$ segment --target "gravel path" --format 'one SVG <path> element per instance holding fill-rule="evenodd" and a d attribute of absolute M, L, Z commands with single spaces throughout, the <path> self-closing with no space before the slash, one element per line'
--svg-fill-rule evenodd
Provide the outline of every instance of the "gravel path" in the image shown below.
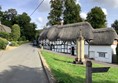
<path fill-rule="evenodd" d="M 0 51 L 0 83 L 48 83 L 48 81 L 44 71 L 42 67 L 40 59 L 38 53 L 38 49 L 34 47 L 30 44 L 25 44 L 11 51 Z"/>

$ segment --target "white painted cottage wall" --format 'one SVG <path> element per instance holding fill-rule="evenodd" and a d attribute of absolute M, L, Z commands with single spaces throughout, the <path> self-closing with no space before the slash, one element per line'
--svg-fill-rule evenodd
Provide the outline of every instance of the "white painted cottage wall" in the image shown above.
<path fill-rule="evenodd" d="M 86 41 L 85 44 L 84 48 L 85 50 L 84 49 L 85 55 L 88 55 L 88 43 Z"/>
<path fill-rule="evenodd" d="M 112 63 L 112 55 L 115 54 L 116 54 L 116 47 L 118 46 L 114 45 L 108 46 L 103 46 L 91 45 L 89 49 L 90 56 L 88 57 L 92 58 L 96 59 L 94 60 L 105 62 Z M 68 44 L 68 47 L 66 44 L 65 47 L 67 49 L 63 49 L 64 47 L 64 45 L 58 46 L 55 45 L 54 47 L 58 49 L 52 49 L 52 51 L 62 52 L 71 53 L 71 50 L 70 50 L 73 45 L 75 48 L 75 56 L 76 54 L 76 45 L 74 44 Z M 88 55 L 88 45 L 86 41 L 85 43 L 85 48 L 84 52 L 85 50 L 85 55 Z M 105 57 L 99 57 L 99 53 L 97 52 L 105 52 L 105 54 L 106 52 Z M 64 42 L 60 41 L 56 41 L 58 42 L 52 42 L 52 44 L 56 44 L 54 43 L 58 44 L 62 44 Z M 49 47 L 47 46 L 44 47 L 49 49 Z"/>
<path fill-rule="evenodd" d="M 90 58 L 94 58 L 95 60 L 105 62 L 112 63 L 112 54 L 113 48 L 112 50 L 111 46 L 90 46 Z M 99 53 L 97 52 L 106 52 L 105 57 L 99 57 Z M 94 51 L 95 55 L 96 56 L 92 56 Z"/>

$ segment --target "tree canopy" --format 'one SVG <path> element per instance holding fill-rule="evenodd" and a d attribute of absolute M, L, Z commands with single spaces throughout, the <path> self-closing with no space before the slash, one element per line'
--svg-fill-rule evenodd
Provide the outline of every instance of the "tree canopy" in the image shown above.
<path fill-rule="evenodd" d="M 118 35 L 118 20 L 115 20 L 113 24 L 110 25 L 114 28 Z"/>
<path fill-rule="evenodd" d="M 80 16 L 80 13 L 81 9 L 79 4 L 75 4 L 77 3 L 75 1 L 77 0 L 65 0 L 64 4 L 65 2 L 64 7 L 65 7 L 64 10 L 65 8 L 64 13 L 64 24 L 67 24 L 72 23 L 81 22 L 82 20 Z"/>
<path fill-rule="evenodd" d="M 31 22 L 31 19 L 29 15 L 28 17 L 28 14 L 24 12 L 22 14 L 18 14 L 16 9 L 11 9 L 13 8 L 7 10 L 5 11 L 1 11 L 0 9 L 0 19 L 2 24 L 12 28 L 13 25 L 16 24 L 20 27 L 21 35 L 21 37 L 28 39 L 26 40 L 31 40 L 35 39 L 35 36 L 36 32 L 35 34 L 36 30 L 34 30 L 38 27 L 37 26 L 36 24 Z"/>
<path fill-rule="evenodd" d="M 2 11 L 2 13 L 1 17 L 2 15 L 1 19 L 1 23 L 7 26 L 12 27 L 12 26 L 14 23 L 12 22 L 16 19 L 14 19 L 17 14 L 17 13 L 16 9 L 9 9 L 6 11 Z"/>
<path fill-rule="evenodd" d="M 51 5 L 51 9 L 48 17 L 49 22 L 46 24 L 51 25 L 58 25 L 62 24 L 60 23 L 62 19 L 64 20 L 64 24 L 74 23 L 79 22 L 83 21 L 82 20 L 80 16 L 80 11 L 81 9 L 79 4 L 76 4 L 76 0 L 52 0 L 50 1 Z"/>
<path fill-rule="evenodd" d="M 92 26 L 92 27 L 96 29 L 97 28 L 102 28 L 106 27 L 106 16 L 100 7 L 95 7 L 91 9 L 91 10 L 87 15 L 87 20 Z"/>
<path fill-rule="evenodd" d="M 61 20 L 62 10 L 62 0 L 52 0 L 50 1 L 51 5 L 51 9 L 48 17 L 49 23 L 48 21 L 47 25 L 59 25 Z"/>

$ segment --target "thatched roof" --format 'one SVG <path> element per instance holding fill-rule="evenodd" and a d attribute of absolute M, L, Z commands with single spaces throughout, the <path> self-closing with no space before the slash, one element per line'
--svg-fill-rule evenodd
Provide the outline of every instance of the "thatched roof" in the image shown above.
<path fill-rule="evenodd" d="M 61 29 L 61 28 L 56 27 L 58 26 L 52 26 L 54 27 L 50 27 L 50 28 L 47 35 L 48 40 L 52 41 L 56 41 L 58 39 L 58 35 Z"/>
<path fill-rule="evenodd" d="M 93 29 L 89 23 L 85 22 L 81 22 L 79 23 L 69 24 L 61 26 L 62 25 L 58 25 L 48 28 L 49 29 L 45 29 L 41 32 L 39 40 L 40 38 L 40 40 L 47 39 L 51 41 L 57 41 L 55 40 L 59 39 L 63 41 L 75 41 L 79 36 L 80 38 L 80 29 L 82 33 L 82 35 L 86 41 L 87 40 L 94 39 L 89 43 L 92 45 L 110 45 L 112 44 L 114 40 L 118 40 L 118 38 L 117 34 L 113 28 L 105 28 L 97 29 Z"/>
<path fill-rule="evenodd" d="M 44 28 L 40 34 L 39 36 L 39 40 L 42 40 L 47 39 L 47 35 L 49 28 Z"/>
<path fill-rule="evenodd" d="M 114 29 L 112 28 L 103 28 L 99 29 L 94 29 L 93 31 L 94 37 L 92 41 L 91 40 L 90 44 L 95 45 L 111 45 L 115 39 L 118 40 L 118 36 Z"/>
<path fill-rule="evenodd" d="M 4 32 L 11 33 L 11 28 L 8 27 L 4 25 L 0 24 L 0 32 Z"/>
<path fill-rule="evenodd" d="M 89 23 L 85 22 L 79 22 L 81 23 L 68 24 L 69 25 L 59 26 L 63 28 L 62 29 L 59 34 L 59 38 L 64 41 L 75 41 L 79 36 L 80 38 L 80 29 L 82 33 L 82 37 L 83 36 L 85 40 L 92 39 L 93 39 L 93 35 L 92 31 L 93 29 Z"/>

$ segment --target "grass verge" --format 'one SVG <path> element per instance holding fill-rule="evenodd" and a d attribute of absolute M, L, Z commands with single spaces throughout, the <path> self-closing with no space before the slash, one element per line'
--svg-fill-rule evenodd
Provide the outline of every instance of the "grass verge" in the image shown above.
<path fill-rule="evenodd" d="M 72 58 L 65 56 L 61 56 L 55 53 L 49 52 L 45 50 L 41 51 L 41 52 L 43 56 L 46 60 L 48 64 L 51 69 L 52 73 L 56 79 L 57 81 L 57 83 L 85 83 L 85 79 L 86 69 L 84 65 L 78 65 L 72 64 L 73 60 Z M 93 83 L 118 83 L 118 67 L 113 67 L 106 73 L 97 73 L 93 74 Z M 93 66 L 95 67 L 98 66 L 102 66 L 104 65 L 98 64 L 94 64 L 93 62 Z"/>

